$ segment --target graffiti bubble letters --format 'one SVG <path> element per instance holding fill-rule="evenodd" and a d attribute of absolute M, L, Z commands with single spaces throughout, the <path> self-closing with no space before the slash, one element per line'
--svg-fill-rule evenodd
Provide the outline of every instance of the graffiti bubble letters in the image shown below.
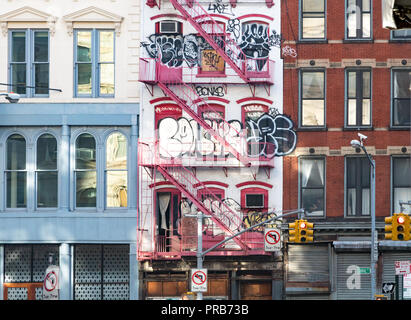
<path fill-rule="evenodd" d="M 293 131 L 293 123 L 290 119 L 283 115 L 277 115 L 274 117 L 267 113 L 265 113 L 255 121 L 251 119 L 246 121 L 248 130 L 247 141 L 249 144 L 248 152 L 250 157 L 264 157 L 271 158 L 275 156 L 283 156 L 289 154 L 295 149 L 297 137 L 295 131 Z"/>
<path fill-rule="evenodd" d="M 295 49 L 294 49 L 289 46 L 286 46 L 282 48 L 282 52 L 283 56 L 289 56 L 293 58 L 296 58 L 297 57 L 297 53 Z"/>
<path fill-rule="evenodd" d="M 214 86 L 208 87 L 200 86 L 196 86 L 195 89 L 198 96 L 210 96 L 223 97 L 225 94 L 225 88 L 222 86 Z"/>
<path fill-rule="evenodd" d="M 164 157 L 173 157 L 192 156 L 197 153 L 200 156 L 210 156 L 225 157 L 229 155 L 229 152 L 224 150 L 223 146 L 212 136 L 193 119 L 189 120 L 183 117 L 176 119 L 168 117 L 159 121 L 158 128 L 158 134 L 160 146 L 160 155 Z M 236 120 L 229 121 L 230 127 L 220 120 L 215 120 L 205 119 L 205 122 L 209 124 L 220 136 L 224 137 L 227 142 L 238 150 L 240 150 L 241 140 L 239 133 L 242 129 L 241 123 Z"/>

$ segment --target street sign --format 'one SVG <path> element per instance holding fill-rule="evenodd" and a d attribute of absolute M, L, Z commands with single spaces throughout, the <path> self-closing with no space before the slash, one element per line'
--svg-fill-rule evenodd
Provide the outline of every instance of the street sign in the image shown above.
<path fill-rule="evenodd" d="M 383 283 L 382 288 L 382 292 L 385 293 L 392 293 L 395 287 L 395 283 Z"/>
<path fill-rule="evenodd" d="M 274 252 L 272 251 L 277 251 L 281 250 L 281 234 L 279 229 L 273 228 L 265 228 L 264 231 L 264 245 L 265 251 Z"/>
<path fill-rule="evenodd" d="M 411 261 L 395 261 L 395 274 L 398 275 L 402 275 L 411 273 Z"/>
<path fill-rule="evenodd" d="M 46 269 L 45 276 L 43 283 L 43 294 L 42 299 L 45 300 L 58 300 L 59 298 L 59 276 L 60 268 L 55 265 L 51 265 Z"/>
<path fill-rule="evenodd" d="M 358 273 L 363 274 L 370 274 L 371 272 L 370 273 L 370 268 L 368 267 L 360 267 L 359 270 L 360 272 Z"/>
<path fill-rule="evenodd" d="M 191 269 L 191 291 L 194 292 L 206 292 L 207 290 L 207 269 Z"/>

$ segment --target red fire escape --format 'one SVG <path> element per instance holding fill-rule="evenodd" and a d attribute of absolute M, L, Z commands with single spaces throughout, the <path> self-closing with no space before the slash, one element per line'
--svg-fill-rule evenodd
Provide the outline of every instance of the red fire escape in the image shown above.
<path fill-rule="evenodd" d="M 155 220 L 153 213 L 156 207 L 156 202 L 154 189 L 157 174 L 160 173 L 165 180 L 179 190 L 198 210 L 210 217 L 216 227 L 223 231 L 226 237 L 232 236 L 242 229 L 242 217 L 239 211 L 229 206 L 209 188 L 197 178 L 193 167 L 184 163 L 184 159 L 173 157 L 161 147 L 159 142 L 154 137 L 152 141 L 139 139 L 139 159 L 140 175 L 139 242 L 138 254 L 140 259 L 179 258 L 183 255 L 194 255 L 194 245 L 185 246 L 188 242 L 192 244 L 194 240 L 182 235 L 183 239 L 177 239 L 171 236 L 162 244 L 153 228 Z M 140 79 L 151 93 L 156 85 L 170 98 L 178 105 L 237 160 L 237 167 L 251 167 L 255 158 L 250 158 L 247 154 L 247 143 L 236 145 L 231 144 L 224 136 L 224 132 L 231 129 L 245 142 L 245 132 L 240 132 L 222 117 L 218 119 L 222 125 L 223 130 L 215 129 L 201 116 L 200 107 L 219 114 L 207 101 L 198 95 L 190 84 L 200 82 L 192 80 L 195 68 L 182 67 L 171 68 L 160 63 L 161 57 L 155 58 L 140 58 Z M 264 69 L 251 67 L 262 61 L 257 58 L 253 59 L 247 58 L 234 40 L 212 16 L 195 0 L 170 0 L 173 5 L 220 56 L 237 75 L 232 83 L 249 85 L 251 88 L 259 84 L 268 87 L 273 84 L 273 61 L 265 58 Z M 234 237 L 228 249 L 218 250 L 209 254 L 231 255 L 264 254 L 263 241 L 258 244 L 250 242 L 245 232 L 241 237 Z M 273 159 L 266 159 L 258 158 L 259 167 L 273 167 Z M 217 40 L 211 35 L 225 35 Z M 211 243 L 206 243 L 205 247 L 211 247 Z M 197 236 L 192 236 L 196 241 Z M 198 196 L 201 189 L 201 197 Z M 186 250 L 188 246 L 192 250 Z M 204 199 L 208 200 L 207 204 Z"/>

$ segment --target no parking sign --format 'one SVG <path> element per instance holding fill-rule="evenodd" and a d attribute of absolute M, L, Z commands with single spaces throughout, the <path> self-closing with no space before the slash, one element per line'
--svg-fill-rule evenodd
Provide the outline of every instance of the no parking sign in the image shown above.
<path fill-rule="evenodd" d="M 281 249 L 281 234 L 279 229 L 273 228 L 265 228 L 264 233 L 264 245 L 265 251 L 272 251 L 270 252 L 282 250 Z"/>

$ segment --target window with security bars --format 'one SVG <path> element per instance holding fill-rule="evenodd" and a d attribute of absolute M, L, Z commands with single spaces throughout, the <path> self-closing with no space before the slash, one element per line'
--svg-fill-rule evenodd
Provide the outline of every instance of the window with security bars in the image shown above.
<path fill-rule="evenodd" d="M 76 245 L 74 253 L 74 300 L 129 300 L 129 245 Z"/>
<path fill-rule="evenodd" d="M 43 282 L 46 270 L 49 265 L 49 255 L 53 254 L 53 264 L 59 265 L 59 245 L 4 245 L 4 283 L 36 283 Z M 22 287 L 20 288 L 8 288 L 8 300 L 26 300 L 28 296 L 27 288 Z M 41 299 L 41 289 L 37 288 L 35 295 L 37 300 Z"/>

